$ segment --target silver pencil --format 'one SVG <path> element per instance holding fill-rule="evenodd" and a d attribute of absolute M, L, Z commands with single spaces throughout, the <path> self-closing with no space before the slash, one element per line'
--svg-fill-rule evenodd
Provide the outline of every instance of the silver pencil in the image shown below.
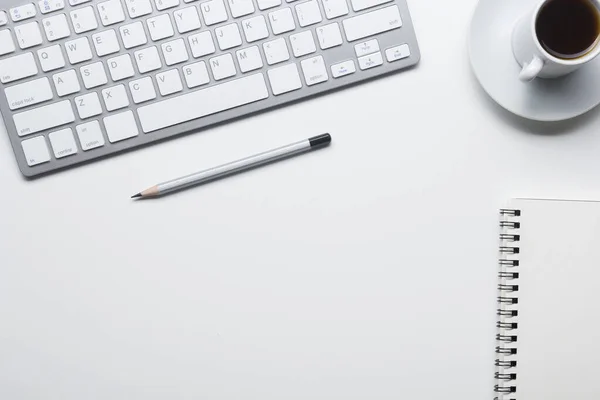
<path fill-rule="evenodd" d="M 192 186 L 198 185 L 267 164 L 314 150 L 331 144 L 331 136 L 327 133 L 281 147 L 277 148 L 239 160 L 195 173 L 158 184 L 132 196 L 132 198 L 146 198 L 159 196 L 186 188 Z"/>

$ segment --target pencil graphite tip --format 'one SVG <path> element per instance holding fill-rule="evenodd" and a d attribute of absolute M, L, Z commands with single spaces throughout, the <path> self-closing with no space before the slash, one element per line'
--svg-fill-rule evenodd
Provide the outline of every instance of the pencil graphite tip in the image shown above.
<path fill-rule="evenodd" d="M 133 198 L 137 198 L 142 197 L 142 194 L 140 193 L 138 193 L 130 197 L 133 199 Z"/>

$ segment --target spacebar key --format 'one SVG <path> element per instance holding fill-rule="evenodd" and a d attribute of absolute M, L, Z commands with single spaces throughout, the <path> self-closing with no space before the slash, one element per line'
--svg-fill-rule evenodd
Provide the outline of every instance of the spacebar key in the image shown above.
<path fill-rule="evenodd" d="M 217 85 L 142 107 L 137 109 L 143 132 L 147 133 L 237 107 L 268 98 L 268 90 L 262 73 L 253 75 Z"/>

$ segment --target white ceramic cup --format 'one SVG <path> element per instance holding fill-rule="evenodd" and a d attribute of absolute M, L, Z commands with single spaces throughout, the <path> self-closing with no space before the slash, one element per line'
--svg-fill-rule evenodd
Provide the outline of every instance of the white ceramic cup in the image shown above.
<path fill-rule="evenodd" d="M 592 60 L 600 53 L 600 47 L 598 39 L 595 45 L 586 55 L 573 59 L 563 59 L 553 56 L 544 49 L 538 39 L 536 31 L 536 22 L 541 9 L 548 2 L 553 0 L 541 0 L 534 9 L 518 21 L 513 31 L 512 38 L 512 46 L 514 55 L 517 61 L 522 67 L 519 77 L 520 80 L 526 82 L 531 81 L 537 77 L 542 78 L 556 78 L 571 73 Z M 600 13 L 600 0 L 588 0 L 594 4 Z"/>

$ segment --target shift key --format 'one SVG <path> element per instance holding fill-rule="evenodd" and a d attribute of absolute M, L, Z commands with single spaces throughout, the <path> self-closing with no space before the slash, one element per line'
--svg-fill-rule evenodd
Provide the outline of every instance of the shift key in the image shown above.
<path fill-rule="evenodd" d="M 348 41 L 353 41 L 384 32 L 399 28 L 402 26 L 402 22 L 398 6 L 391 6 L 374 11 L 349 18 L 343 21 L 344 30 Z"/>
<path fill-rule="evenodd" d="M 24 136 L 73 122 L 75 118 L 72 107 L 69 101 L 65 100 L 54 104 L 30 110 L 14 115 L 13 119 L 19 136 Z"/>

